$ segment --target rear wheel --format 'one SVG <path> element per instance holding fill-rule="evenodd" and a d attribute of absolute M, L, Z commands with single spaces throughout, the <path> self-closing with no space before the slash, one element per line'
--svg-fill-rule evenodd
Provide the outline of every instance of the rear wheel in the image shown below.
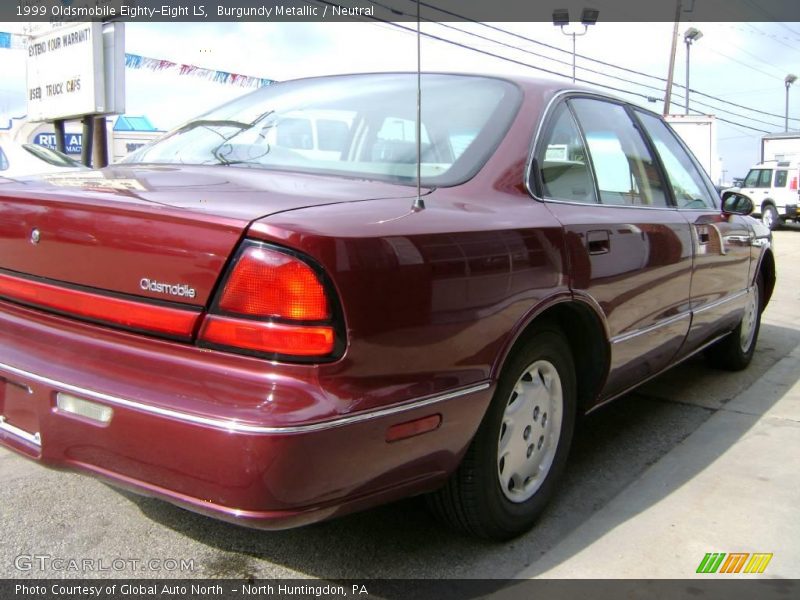
<path fill-rule="evenodd" d="M 772 204 L 767 204 L 762 207 L 762 214 L 761 219 L 763 224 L 771 230 L 773 230 L 780 225 L 780 218 L 776 209 Z"/>
<path fill-rule="evenodd" d="M 563 335 L 557 329 L 542 329 L 531 336 L 523 348 L 516 352 L 501 375 L 493 400 L 459 468 L 444 487 L 429 497 L 429 505 L 451 525 L 480 537 L 501 540 L 512 538 L 528 530 L 544 509 L 564 468 L 572 438 L 575 416 L 575 369 L 570 349 Z"/>
<path fill-rule="evenodd" d="M 733 371 L 741 370 L 747 367 L 751 361 L 756 347 L 760 325 L 764 285 L 763 280 L 763 275 L 759 274 L 747 301 L 742 319 L 736 328 L 727 336 L 706 350 L 706 355 L 710 364 L 716 368 Z"/>

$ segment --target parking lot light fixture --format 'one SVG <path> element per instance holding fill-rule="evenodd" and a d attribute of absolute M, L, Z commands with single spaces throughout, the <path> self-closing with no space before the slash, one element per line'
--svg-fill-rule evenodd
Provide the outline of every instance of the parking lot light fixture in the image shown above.
<path fill-rule="evenodd" d="M 686 74 L 685 97 L 685 114 L 689 115 L 689 108 L 690 90 L 689 86 L 690 80 L 690 48 L 693 42 L 697 41 L 704 36 L 698 28 L 691 27 L 684 33 L 684 39 L 686 46 Z"/>
<path fill-rule="evenodd" d="M 569 13 L 567 9 L 557 9 L 553 11 L 552 17 L 553 25 L 560 27 L 562 33 L 572 37 L 572 81 L 576 83 L 576 37 L 585 35 L 590 25 L 596 24 L 599 16 L 599 10 L 590 8 L 584 8 L 581 14 L 581 23 L 583 26 L 583 31 L 566 31 L 565 28 L 570 25 Z"/>

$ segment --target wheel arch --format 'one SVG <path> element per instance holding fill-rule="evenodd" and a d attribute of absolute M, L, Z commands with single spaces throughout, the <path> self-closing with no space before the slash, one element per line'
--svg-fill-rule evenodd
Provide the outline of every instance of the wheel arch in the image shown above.
<path fill-rule="evenodd" d="M 772 296 L 776 282 L 776 268 L 774 255 L 771 249 L 767 248 L 762 254 L 759 261 L 757 269 L 754 270 L 753 283 L 758 275 L 762 273 L 764 280 L 764 294 L 760 309 L 762 310 L 766 307 Z"/>
<path fill-rule="evenodd" d="M 557 326 L 563 333 L 569 346 L 576 369 L 577 399 L 578 415 L 588 410 L 599 395 L 606 380 L 610 366 L 610 347 L 608 329 L 600 307 L 590 298 L 569 295 L 564 297 L 554 298 L 529 312 L 514 329 L 508 343 L 495 362 L 491 373 L 492 379 L 497 379 L 508 361 L 515 351 L 526 343 L 527 339 L 545 323 L 551 323 Z"/>

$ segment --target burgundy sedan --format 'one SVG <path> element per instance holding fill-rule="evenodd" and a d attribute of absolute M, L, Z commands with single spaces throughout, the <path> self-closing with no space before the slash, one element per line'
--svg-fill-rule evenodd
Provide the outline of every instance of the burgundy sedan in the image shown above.
<path fill-rule="evenodd" d="M 0 181 L 0 444 L 45 465 L 80 471 L 211 516 L 269 530 L 297 526 L 424 492 L 434 510 L 452 524 L 480 536 L 502 540 L 526 531 L 539 516 L 565 467 L 576 419 L 700 351 L 717 367 L 742 370 L 753 356 L 761 316 L 776 282 L 769 231 L 747 215 L 753 208 L 747 198 L 733 194 L 721 201 L 698 163 L 659 115 L 593 91 L 534 80 L 443 74 L 423 74 L 419 145 L 416 120 L 416 74 L 372 74 L 291 81 L 258 90 L 184 124 L 123 162 L 102 170 Z"/>

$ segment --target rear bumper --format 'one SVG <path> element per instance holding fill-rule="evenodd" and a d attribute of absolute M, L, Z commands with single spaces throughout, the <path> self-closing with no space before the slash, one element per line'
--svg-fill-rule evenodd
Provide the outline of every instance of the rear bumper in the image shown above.
<path fill-rule="evenodd" d="M 366 411 L 339 414 L 334 417 L 296 419 L 298 415 L 321 413 L 320 407 L 335 401 L 320 383 L 313 367 L 280 365 L 217 353 L 94 327 L 0 302 L 0 440 L 0 444 L 47 466 L 84 471 L 136 492 L 157 497 L 205 514 L 246 525 L 274 529 L 305 524 L 435 488 L 456 467 L 490 400 L 491 385 L 483 382 Z M 108 424 L 67 413 L 56 405 L 61 392 L 110 408 L 114 412 Z M 443 415 L 437 431 L 387 444 L 387 428 L 433 414 Z"/>

